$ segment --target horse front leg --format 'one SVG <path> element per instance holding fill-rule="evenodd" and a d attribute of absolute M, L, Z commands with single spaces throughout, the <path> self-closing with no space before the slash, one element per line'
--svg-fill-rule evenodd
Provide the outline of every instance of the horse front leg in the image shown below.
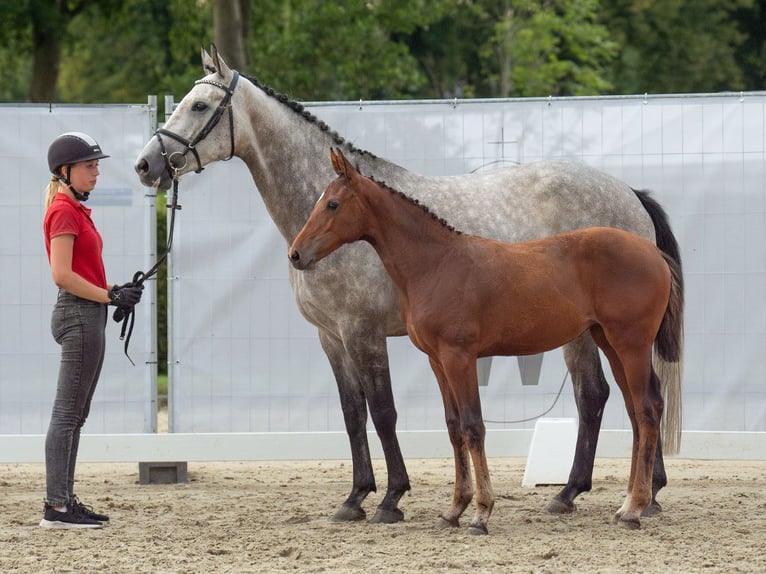
<path fill-rule="evenodd" d="M 336 380 L 346 429 L 350 443 L 352 459 L 353 481 L 351 493 L 338 509 L 333 517 L 334 521 L 359 521 L 366 519 L 366 514 L 361 505 L 370 492 L 376 491 L 376 487 L 366 430 L 367 414 L 365 397 L 354 370 L 352 362 L 345 349 L 341 340 L 326 331 L 319 329 L 319 336 L 322 347 L 328 358 Z"/>
<path fill-rule="evenodd" d="M 473 498 L 473 488 L 470 465 L 469 453 L 461 429 L 459 412 L 442 367 L 439 362 L 429 357 L 430 364 L 437 380 L 443 401 L 447 431 L 453 450 L 455 473 L 455 480 L 452 501 L 449 509 L 440 515 L 436 526 L 440 529 L 455 527 L 459 527 L 459 519 Z"/>
<path fill-rule="evenodd" d="M 448 426 L 455 450 L 456 462 L 456 477 L 455 494 L 451 511 L 459 516 L 464 511 L 472 496 L 471 481 L 468 454 L 472 463 L 476 481 L 476 510 L 468 529 L 468 534 L 488 534 L 487 526 L 494 504 L 494 496 L 485 451 L 485 436 L 486 432 L 482 414 L 476 369 L 476 358 L 472 356 L 462 356 L 452 348 L 442 362 L 444 383 L 440 383 L 443 396 L 449 396 L 451 403 L 450 408 L 457 413 L 448 422 Z M 459 424 L 459 429 L 454 428 L 456 420 Z M 454 525 L 458 525 L 456 517 Z"/>
<path fill-rule="evenodd" d="M 398 507 L 399 502 L 405 493 L 411 489 L 408 475 L 396 433 L 397 413 L 395 407 L 390 375 L 385 334 L 372 329 L 363 329 L 350 333 L 344 334 L 345 346 L 349 353 L 366 399 L 372 421 L 381 442 L 387 469 L 388 480 L 386 493 L 369 522 L 374 523 L 394 523 L 404 520 L 404 514 Z"/>

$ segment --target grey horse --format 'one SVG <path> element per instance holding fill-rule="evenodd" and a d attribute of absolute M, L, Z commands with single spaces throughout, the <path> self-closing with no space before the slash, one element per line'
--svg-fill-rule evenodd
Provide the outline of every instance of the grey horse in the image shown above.
<path fill-rule="evenodd" d="M 235 155 L 245 162 L 276 226 L 289 245 L 307 219 L 320 194 L 335 175 L 326 159 L 331 146 L 341 146 L 347 157 L 363 171 L 430 206 L 437 214 L 463 231 L 508 242 L 518 242 L 584 227 L 607 226 L 622 228 L 655 241 L 661 249 L 680 262 L 678 247 L 662 209 L 653 198 L 598 170 L 577 163 L 541 162 L 468 175 L 425 177 L 351 145 L 297 103 L 228 67 L 213 45 L 211 53 L 201 50 L 206 76 L 196 82 L 163 127 L 147 142 L 134 167 L 145 185 L 169 189 L 172 177 L 200 170 L 206 165 Z M 366 431 L 368 409 L 383 448 L 388 474 L 387 491 L 370 522 L 389 523 L 404 520 L 397 503 L 411 486 L 396 434 L 396 417 L 385 338 L 406 335 L 396 289 L 372 248 L 361 241 L 335 253 L 308 272 L 289 271 L 296 303 L 304 317 L 317 327 L 321 345 L 330 362 L 337 384 L 353 460 L 353 490 L 335 513 L 334 520 L 349 521 L 367 518 L 361 503 L 376 488 Z M 565 346 L 564 357 L 572 378 L 579 419 L 576 453 L 567 485 L 547 504 L 550 512 L 565 513 L 575 510 L 574 498 L 591 488 L 592 474 L 601 419 L 609 391 L 596 346 L 588 334 Z M 651 513 L 661 510 L 655 495 L 667 482 L 659 443 L 653 475 Z M 676 450 L 678 442 L 678 429 L 662 429 L 666 453 Z"/>

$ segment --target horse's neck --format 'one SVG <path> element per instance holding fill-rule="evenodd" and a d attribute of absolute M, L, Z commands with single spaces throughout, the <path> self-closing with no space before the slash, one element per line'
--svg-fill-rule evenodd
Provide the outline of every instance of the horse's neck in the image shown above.
<path fill-rule="evenodd" d="M 369 187 L 364 196 L 370 215 L 368 222 L 368 233 L 365 238 L 375 249 L 393 280 L 402 291 L 407 292 L 412 283 L 432 274 L 434 267 L 441 266 L 455 254 L 455 248 L 462 239 L 458 233 L 452 230 L 421 208 L 387 190 Z"/>
<path fill-rule="evenodd" d="M 335 176 L 329 160 L 329 151 L 336 143 L 332 132 L 321 128 L 317 123 L 306 119 L 285 104 L 270 96 L 248 81 L 247 100 L 246 104 L 251 119 L 246 126 L 237 126 L 238 132 L 237 154 L 246 164 L 264 201 L 266 207 L 283 237 L 289 242 L 295 237 L 309 216 L 317 200 L 327 185 Z M 372 159 L 385 167 L 384 171 L 403 169 L 382 160 Z M 363 168 L 370 162 L 361 161 Z"/>

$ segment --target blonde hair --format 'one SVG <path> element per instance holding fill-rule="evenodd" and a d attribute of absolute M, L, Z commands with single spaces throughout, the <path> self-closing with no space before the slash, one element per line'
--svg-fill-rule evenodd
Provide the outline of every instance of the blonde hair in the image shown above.
<path fill-rule="evenodd" d="M 48 184 L 46 189 L 45 202 L 45 210 L 47 211 L 54 199 L 61 185 L 59 181 L 54 177 L 52 177 Z"/>

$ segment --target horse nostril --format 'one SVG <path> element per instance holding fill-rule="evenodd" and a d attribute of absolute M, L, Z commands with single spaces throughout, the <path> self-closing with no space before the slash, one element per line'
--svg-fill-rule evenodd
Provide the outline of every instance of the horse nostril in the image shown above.
<path fill-rule="evenodd" d="M 145 159 L 141 159 L 136 163 L 135 168 L 136 172 L 140 174 L 146 174 L 148 171 L 148 161 Z"/>
<path fill-rule="evenodd" d="M 289 257 L 291 261 L 296 262 L 300 260 L 300 255 L 298 251 L 295 250 L 290 253 Z"/>

